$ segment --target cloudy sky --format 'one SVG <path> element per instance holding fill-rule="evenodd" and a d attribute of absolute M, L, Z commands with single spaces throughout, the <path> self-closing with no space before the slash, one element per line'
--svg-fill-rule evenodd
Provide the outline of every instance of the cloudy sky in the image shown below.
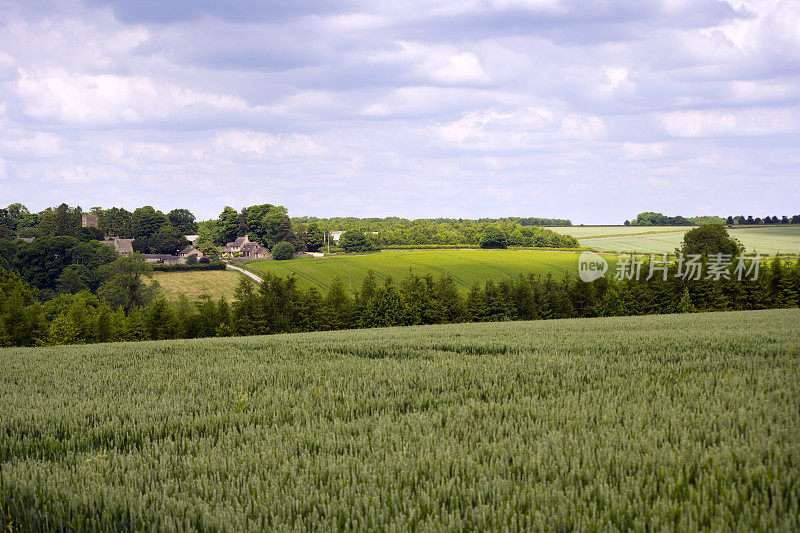
<path fill-rule="evenodd" d="M 273 1 L 164 0 L 0 1 L 0 206 L 19 200 L 35 211 L 65 201 L 72 205 L 132 208 L 148 204 L 164 210 L 185 206 L 202 218 L 215 217 L 226 204 L 237 208 L 258 203 L 285 204 L 291 215 L 436 217 L 529 216 L 569 218 L 576 223 L 619 223 L 645 209 L 685 215 L 712 214 L 792 215 L 800 212 L 800 11 L 799 1 L 629 0 L 412 0 Z"/>

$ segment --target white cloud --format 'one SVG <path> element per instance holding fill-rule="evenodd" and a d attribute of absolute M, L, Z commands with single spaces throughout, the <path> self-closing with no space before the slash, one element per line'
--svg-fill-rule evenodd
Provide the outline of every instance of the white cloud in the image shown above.
<path fill-rule="evenodd" d="M 380 52 L 371 56 L 370 60 L 374 62 L 382 62 L 401 65 L 407 68 L 418 77 L 443 85 L 474 84 L 483 84 L 489 82 L 489 78 L 476 54 L 468 51 L 457 51 L 453 46 L 429 45 L 417 42 L 401 42 L 396 43 L 398 49 L 390 52 Z"/>
<path fill-rule="evenodd" d="M 24 134 L 20 135 L 18 131 L 13 135 L 0 138 L 0 152 L 7 156 L 11 156 L 23 158 L 50 158 L 60 155 L 63 151 L 61 139 L 52 133 L 36 131 L 32 135 Z"/>
<path fill-rule="evenodd" d="M 589 140 L 600 139 L 605 133 L 604 123 L 599 117 L 574 113 L 565 113 L 546 107 L 530 107 L 509 111 L 501 111 L 497 109 L 488 109 L 469 113 L 460 119 L 437 127 L 440 139 L 447 145 L 470 150 L 509 151 L 534 148 L 554 141 L 576 139 Z"/>
<path fill-rule="evenodd" d="M 218 133 L 212 142 L 215 152 L 221 156 L 233 159 L 255 160 L 262 159 L 285 159 L 317 156 L 324 153 L 324 149 L 320 147 L 307 136 L 298 134 L 286 135 L 270 135 L 253 131 L 233 130 Z"/>
<path fill-rule="evenodd" d="M 668 134 L 674 137 L 683 138 L 692 138 L 718 136 L 754 136 L 789 133 L 800 131 L 800 123 L 797 119 L 800 115 L 800 108 L 795 108 L 788 111 L 781 109 L 753 109 L 719 110 L 682 111 L 663 114 L 658 116 Z"/>
<path fill-rule="evenodd" d="M 617 146 L 614 151 L 620 155 L 621 159 L 629 161 L 642 161 L 662 158 L 667 154 L 669 145 L 663 142 L 635 143 L 637 142 L 624 142 Z"/>
<path fill-rule="evenodd" d="M 139 123 L 154 119 L 176 118 L 201 115 L 208 112 L 246 112 L 250 108 L 245 101 L 236 97 L 199 91 L 169 83 L 163 83 L 146 76 L 136 76 L 76 74 L 57 69 L 48 69 L 44 71 L 21 69 L 16 88 L 25 113 L 37 119 L 72 124 L 100 124 Z"/>
<path fill-rule="evenodd" d="M 624 67 L 605 67 L 604 70 L 608 89 L 613 90 L 621 86 L 628 78 L 628 69 Z"/>

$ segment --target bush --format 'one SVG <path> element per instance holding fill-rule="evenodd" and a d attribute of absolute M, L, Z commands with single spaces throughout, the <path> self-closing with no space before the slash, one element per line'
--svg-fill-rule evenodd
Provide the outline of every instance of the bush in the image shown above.
<path fill-rule="evenodd" d="M 202 259 L 193 265 L 185 263 L 183 264 L 167 264 L 159 263 L 151 265 L 154 271 L 180 271 L 203 270 L 226 270 L 226 263 L 219 260 L 208 261 L 204 263 Z"/>
<path fill-rule="evenodd" d="M 295 250 L 294 246 L 288 242 L 284 241 L 278 243 L 274 245 L 271 252 L 274 259 L 279 260 L 289 260 L 294 256 Z"/>
<path fill-rule="evenodd" d="M 719 224 L 708 224 L 689 231 L 685 234 L 682 247 L 680 251 L 685 254 L 704 254 L 708 256 L 719 253 L 728 254 L 735 257 L 745 249 L 735 238 L 730 237 L 725 227 Z"/>
<path fill-rule="evenodd" d="M 363 232 L 352 230 L 350 230 L 343 233 L 340 237 L 338 245 L 348 252 L 360 252 L 369 251 L 373 249 Z"/>
<path fill-rule="evenodd" d="M 507 248 L 508 243 L 505 234 L 502 229 L 494 225 L 487 225 L 480 237 L 480 248 Z"/>

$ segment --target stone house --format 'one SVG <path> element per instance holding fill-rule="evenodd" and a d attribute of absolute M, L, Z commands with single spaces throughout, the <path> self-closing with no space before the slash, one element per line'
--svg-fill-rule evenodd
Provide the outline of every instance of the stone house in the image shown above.
<path fill-rule="evenodd" d="M 199 259 L 205 255 L 199 250 L 192 246 L 187 246 L 178 253 L 179 257 L 187 260 L 189 256 L 194 255 Z"/>
<path fill-rule="evenodd" d="M 81 216 L 81 223 L 82 227 L 86 227 L 97 228 L 99 227 L 99 223 L 98 216 L 90 214 L 83 213 Z"/>
<path fill-rule="evenodd" d="M 270 256 L 269 251 L 265 248 L 257 243 L 250 241 L 247 235 L 242 237 L 238 237 L 235 241 L 227 243 L 221 252 L 223 256 L 230 257 L 234 257 L 234 256 L 251 259 L 262 258 L 266 258 Z"/>
<path fill-rule="evenodd" d="M 167 254 L 144 254 L 146 264 L 147 263 L 152 263 L 175 264 L 181 264 L 186 262 L 186 260 L 178 256 Z"/>
<path fill-rule="evenodd" d="M 132 245 L 133 239 L 123 239 L 116 237 L 111 237 L 105 240 L 99 242 L 108 245 L 112 247 L 120 254 L 133 253 L 133 249 Z"/>

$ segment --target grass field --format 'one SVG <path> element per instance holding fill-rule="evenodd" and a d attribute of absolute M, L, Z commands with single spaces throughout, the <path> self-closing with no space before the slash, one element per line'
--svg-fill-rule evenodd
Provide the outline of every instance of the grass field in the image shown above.
<path fill-rule="evenodd" d="M 176 301 L 180 294 L 184 294 L 190 300 L 196 300 L 203 295 L 211 296 L 215 301 L 224 295 L 230 302 L 242 274 L 231 271 L 213 270 L 209 271 L 161 272 L 153 272 L 153 280 L 158 281 L 161 287 L 161 291 L 169 301 Z"/>
<path fill-rule="evenodd" d="M 4 529 L 219 530 L 334 529 L 383 530 L 798 530 L 800 520 L 800 310 L 784 310 L 436 326 L 255 337 L 0 350 L 0 525 Z"/>
<path fill-rule="evenodd" d="M 552 274 L 559 279 L 566 273 L 577 275 L 578 254 L 570 252 L 515 250 L 447 250 L 395 251 L 391 250 L 363 255 L 343 255 L 320 258 L 303 257 L 287 261 L 265 261 L 250 263 L 249 268 L 263 273 L 270 272 L 281 277 L 293 274 L 298 280 L 298 284 L 303 287 L 313 286 L 326 290 L 331 281 L 338 275 L 347 287 L 349 275 L 354 289 L 358 289 L 369 270 L 373 270 L 381 279 L 390 276 L 397 282 L 406 277 L 410 270 L 419 275 L 432 274 L 435 278 L 449 271 L 464 292 L 476 281 L 484 282 L 489 279 L 499 281 L 523 273 Z"/>
<path fill-rule="evenodd" d="M 575 227 L 549 227 L 554 231 L 563 234 L 569 234 L 578 239 L 581 246 L 592 248 L 599 251 L 610 251 L 648 253 L 665 253 L 672 252 L 681 245 L 684 233 L 694 227 L 658 226 L 577 226 Z M 800 225 L 791 225 L 734 227 L 728 230 L 730 235 L 739 240 L 745 247 L 748 253 L 758 252 L 764 254 L 787 253 L 796 254 L 800 253 Z"/>

